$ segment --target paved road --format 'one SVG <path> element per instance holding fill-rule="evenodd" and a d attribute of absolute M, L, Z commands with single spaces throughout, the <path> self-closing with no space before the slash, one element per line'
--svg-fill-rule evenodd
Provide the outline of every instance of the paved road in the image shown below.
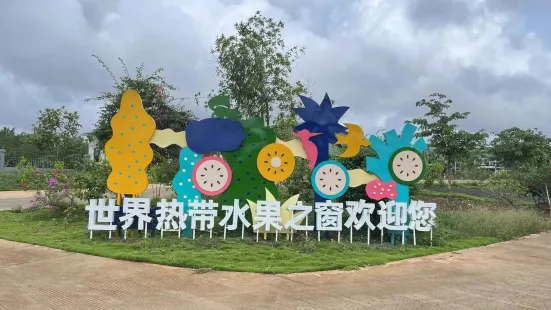
<path fill-rule="evenodd" d="M 35 193 L 34 191 L 26 191 L 28 192 L 20 191 L 0 191 L 0 211 L 10 210 L 15 207 L 26 205 L 28 205 L 30 200 L 32 200 Z M 154 185 L 149 185 L 148 189 L 147 189 L 143 195 L 143 197 L 154 197 Z M 172 191 L 170 187 L 162 187 L 160 192 L 163 197 L 169 197 Z"/>
<path fill-rule="evenodd" d="M 14 207 L 21 206 L 29 203 L 33 196 L 35 191 L 30 191 L 26 192 L 22 191 L 0 191 L 0 211 L 10 210 Z"/>
<path fill-rule="evenodd" d="M 270 275 L 224 272 L 199 272 L 187 269 L 121 261 L 67 252 L 36 246 L 0 240 L 0 309 L 218 309 L 408 309 L 551 309 L 551 234 L 529 236 L 523 239 L 484 247 L 408 260 L 378 267 L 354 271 L 341 271 L 285 275 Z"/>

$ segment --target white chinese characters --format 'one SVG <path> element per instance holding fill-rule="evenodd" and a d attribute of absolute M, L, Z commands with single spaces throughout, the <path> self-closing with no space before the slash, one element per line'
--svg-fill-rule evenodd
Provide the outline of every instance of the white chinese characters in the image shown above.
<path fill-rule="evenodd" d="M 148 230 L 159 231 L 162 239 L 164 232 L 176 232 L 181 238 L 181 231 L 191 225 L 194 240 L 198 231 L 207 231 L 212 239 L 219 208 L 224 214 L 218 225 L 223 228 L 223 236 L 225 240 L 228 231 L 235 231 L 241 224 L 241 238 L 244 238 L 245 228 L 252 227 L 258 242 L 258 234 L 262 231 L 266 240 L 266 233 L 275 233 L 275 240 L 278 241 L 278 234 L 285 233 L 292 242 L 294 232 L 303 231 L 307 239 L 309 231 L 317 230 L 318 241 L 321 241 L 321 232 L 336 233 L 338 242 L 340 242 L 343 226 L 348 229 L 349 239 L 353 243 L 355 233 L 367 232 L 367 243 L 369 244 L 372 230 L 381 230 L 381 243 L 383 239 L 385 229 L 392 234 L 393 240 L 396 234 L 401 234 L 403 244 L 409 235 L 408 230 L 413 231 L 413 243 L 416 244 L 416 232 L 429 232 L 432 243 L 432 230 L 436 223 L 436 204 L 419 201 L 404 202 L 380 201 L 377 205 L 363 200 L 358 201 L 336 202 L 329 200 L 315 203 L 314 207 L 297 200 L 291 205 L 281 205 L 279 201 L 258 201 L 251 218 L 247 214 L 251 210 L 248 204 L 242 204 L 236 198 L 231 205 L 220 205 L 212 200 L 197 200 L 182 202 L 175 199 L 159 201 L 153 209 L 148 198 L 125 198 L 121 206 L 117 206 L 114 199 L 105 199 L 91 200 L 86 209 L 89 213 L 88 227 L 91 239 L 94 231 L 108 231 L 110 239 L 112 231 L 123 230 L 126 239 L 126 230 L 133 229 L 143 231 L 146 238 Z M 309 217 L 313 210 L 314 216 Z"/>
<path fill-rule="evenodd" d="M 242 239 L 244 236 L 244 228 L 251 226 L 250 222 L 246 219 L 245 214 L 248 209 L 249 211 L 249 207 L 247 204 L 242 207 L 240 207 L 238 198 L 234 200 L 234 205 L 223 205 L 222 207 L 223 211 L 226 211 L 225 217 L 219 222 L 219 225 L 224 227 L 224 239 L 226 239 L 227 230 L 234 231 L 238 226 L 238 222 L 241 221 L 242 225 Z M 228 225 L 230 218 L 232 219 L 231 223 L 232 224 Z"/>
<path fill-rule="evenodd" d="M 111 238 L 111 231 L 116 230 L 116 225 L 113 224 L 115 219 L 115 212 L 119 211 L 120 207 L 115 205 L 115 199 L 109 199 L 109 204 L 105 206 L 105 199 L 100 199 L 98 200 L 91 200 L 89 205 L 85 207 L 85 210 L 89 211 L 89 217 L 88 228 L 90 231 L 90 239 L 92 239 L 94 229 L 95 230 L 104 230 L 109 231 L 109 238 Z"/>
<path fill-rule="evenodd" d="M 159 208 L 156 212 L 157 218 L 157 222 L 156 229 L 161 231 L 161 239 L 163 236 L 165 231 L 177 231 L 180 238 L 181 230 L 186 228 L 185 222 L 187 218 L 187 214 L 183 214 L 183 203 L 179 202 L 175 199 L 168 203 L 166 199 L 162 199 L 157 205 Z"/>

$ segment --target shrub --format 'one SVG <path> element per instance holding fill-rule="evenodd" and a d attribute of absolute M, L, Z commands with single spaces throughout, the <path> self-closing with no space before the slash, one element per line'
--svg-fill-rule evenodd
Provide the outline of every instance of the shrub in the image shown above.
<path fill-rule="evenodd" d="M 299 252 L 302 253 L 315 253 L 317 249 L 317 242 L 315 242 L 313 238 L 305 238 L 298 242 L 297 247 Z"/>
<path fill-rule="evenodd" d="M 541 204 L 547 203 L 547 195 L 545 185 L 548 184 L 551 178 L 551 170 L 541 167 L 533 165 L 524 165 L 514 168 L 510 176 L 519 182 L 523 185 L 526 196 L 532 197 L 532 198 L 536 207 Z"/>
<path fill-rule="evenodd" d="M 18 172 L 18 178 L 20 185 L 23 190 L 28 190 L 30 184 L 37 190 L 34 197 L 27 206 L 22 206 L 22 211 L 37 211 L 43 209 L 49 209 L 52 216 L 57 209 L 66 217 L 70 216 L 74 210 L 75 206 L 75 197 L 71 190 L 71 186 L 74 181 L 72 174 L 67 173 L 62 162 L 56 162 L 53 170 L 47 171 L 42 171 L 36 170 L 23 156 L 17 166 Z M 69 200 L 68 204 L 63 201 Z"/>
<path fill-rule="evenodd" d="M 86 201 L 92 199 L 105 198 L 107 191 L 107 179 L 111 170 L 108 161 L 99 161 L 97 162 L 91 162 L 86 164 L 83 171 L 79 172 L 75 177 L 73 189 L 75 196 Z"/>
<path fill-rule="evenodd" d="M 36 181 L 35 175 L 40 173 L 39 170 L 35 170 L 33 166 L 25 157 L 21 157 L 16 167 L 17 169 L 18 182 L 21 188 L 25 191 L 29 190 L 30 183 Z M 39 184 L 33 184 L 33 188 Z"/>
<path fill-rule="evenodd" d="M 505 204 L 514 205 L 519 199 L 519 197 L 525 193 L 525 188 L 521 182 L 513 178 L 505 171 L 499 171 L 490 176 L 490 177 L 484 185 L 484 187 L 490 196 L 496 199 L 500 202 Z"/>
<path fill-rule="evenodd" d="M 441 162 L 437 161 L 436 161 L 429 165 L 428 170 L 425 176 L 424 180 L 424 184 L 426 187 L 430 187 L 434 185 L 437 181 L 439 185 L 443 185 L 443 180 L 444 166 Z"/>
<path fill-rule="evenodd" d="M 150 182 L 153 186 L 153 198 L 161 198 L 161 192 L 164 186 L 170 186 L 175 175 L 178 171 L 180 169 L 178 160 L 174 160 L 167 158 L 162 157 L 157 164 L 151 165 L 148 170 L 148 174 Z"/>
<path fill-rule="evenodd" d="M 74 204 L 75 197 L 71 191 L 71 185 L 73 182 L 72 176 L 66 173 L 63 164 L 59 162 L 55 164 L 55 170 L 42 172 L 36 170 L 33 175 L 25 172 L 22 175 L 22 180 L 27 180 L 32 183 L 37 185 L 38 188 L 35 194 L 34 199 L 30 201 L 31 205 L 22 207 L 25 210 L 34 211 L 42 209 L 49 209 L 52 213 L 58 209 L 67 217 L 72 213 Z M 69 200 L 69 206 L 63 203 L 64 200 Z"/>
<path fill-rule="evenodd" d="M 19 182 L 19 174 L 16 172 L 3 172 L 5 173 L 0 173 L 0 191 L 10 191 L 19 190 L 21 189 L 21 185 Z"/>
<path fill-rule="evenodd" d="M 410 185 L 409 189 L 409 193 L 410 197 L 413 196 L 415 196 L 421 194 L 425 186 L 428 186 L 425 184 L 416 183 L 412 185 Z"/>

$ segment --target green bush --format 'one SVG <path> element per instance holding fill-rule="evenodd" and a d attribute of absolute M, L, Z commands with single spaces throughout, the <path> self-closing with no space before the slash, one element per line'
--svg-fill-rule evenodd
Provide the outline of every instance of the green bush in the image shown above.
<path fill-rule="evenodd" d="M 148 172 L 149 181 L 153 188 L 153 198 L 167 198 L 162 196 L 163 187 L 167 186 L 172 187 L 172 181 L 179 169 L 179 161 L 164 157 L 160 157 L 159 161 L 149 167 Z"/>
<path fill-rule="evenodd" d="M 178 160 L 162 159 L 157 163 L 150 166 L 148 170 L 149 178 L 151 184 L 156 184 L 171 185 L 174 177 L 179 169 L 179 164 Z"/>
<path fill-rule="evenodd" d="M 424 185 L 427 187 L 432 187 L 437 181 L 439 185 L 443 185 L 443 180 L 444 166 L 441 162 L 437 161 L 436 161 L 429 165 L 427 173 L 425 174 L 424 181 Z"/>
<path fill-rule="evenodd" d="M 426 184 L 416 183 L 412 185 L 410 185 L 409 189 L 409 193 L 410 197 L 413 196 L 415 196 L 421 194 L 423 191 L 425 186 L 427 186 Z"/>
<path fill-rule="evenodd" d="M 19 176 L 17 172 L 6 172 L 4 173 L 0 173 L 0 191 L 12 191 L 21 190 L 21 187 L 19 183 Z"/>
<path fill-rule="evenodd" d="M 90 162 L 85 165 L 84 170 L 77 173 L 74 180 L 73 191 L 77 198 L 87 201 L 91 199 L 105 198 L 107 191 L 107 179 L 111 170 L 109 163 L 106 161 L 99 161 L 97 162 Z"/>
<path fill-rule="evenodd" d="M 516 202 L 518 202 L 520 196 L 525 193 L 525 186 L 521 182 L 516 179 L 512 178 L 506 171 L 500 171 L 491 175 L 485 183 L 484 188 L 492 197 L 496 199 L 500 202 L 506 204 L 514 206 Z"/>
<path fill-rule="evenodd" d="M 52 215 L 56 212 L 61 212 L 65 217 L 69 217 L 76 207 L 74 203 L 76 198 L 73 193 L 71 188 L 74 181 L 74 174 L 69 174 L 64 168 L 63 162 L 56 162 L 54 170 L 44 171 L 35 170 L 23 157 L 18 165 L 20 180 L 21 184 L 28 183 L 37 185 L 37 190 L 34 197 L 30 202 L 31 205 L 23 206 L 23 211 L 39 211 L 43 209 L 49 209 Z"/>

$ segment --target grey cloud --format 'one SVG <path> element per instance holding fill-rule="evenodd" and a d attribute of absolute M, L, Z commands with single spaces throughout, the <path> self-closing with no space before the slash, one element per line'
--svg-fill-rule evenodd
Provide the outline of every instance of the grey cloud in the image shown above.
<path fill-rule="evenodd" d="M 484 96 L 495 94 L 500 94 L 509 99 L 515 101 L 522 102 L 524 98 L 540 93 L 547 89 L 546 85 L 537 80 L 535 77 L 525 74 L 521 74 L 505 76 L 498 76 L 488 71 L 473 67 L 469 67 L 462 70 L 458 76 L 456 81 L 477 95 Z"/>
<path fill-rule="evenodd" d="M 487 0 L 486 4 L 489 9 L 495 11 L 523 11 L 524 13 L 529 12 L 538 12 L 536 11 L 544 12 L 548 12 L 551 8 L 551 4 L 549 1 L 543 0 L 523 1 L 525 0 Z"/>
<path fill-rule="evenodd" d="M 97 31 L 101 29 L 105 18 L 109 13 L 116 12 L 117 8 L 121 1 L 117 0 L 78 0 L 78 1 L 82 7 L 82 13 L 86 21 L 90 27 Z"/>
<path fill-rule="evenodd" d="M 426 27 L 441 27 L 450 24 L 461 25 L 470 21 L 474 15 L 469 7 L 468 3 L 464 1 L 434 0 L 415 0 L 407 2 L 408 15 L 412 21 L 419 25 Z"/>
<path fill-rule="evenodd" d="M 78 3 L 73 1 L 61 1 L 57 2 L 63 9 L 52 8 L 47 1 L 38 2 L 21 0 L 17 1 L 4 2 L 0 8 L 0 34 L 3 44 L 0 54 L 0 66 L 6 70 L 13 73 L 18 81 L 34 83 L 48 87 L 69 91 L 82 91 L 91 88 L 99 89 L 105 85 L 92 77 L 102 69 L 96 65 L 91 57 L 82 57 L 99 51 L 102 47 L 95 39 L 94 33 L 87 26 Z"/>
<path fill-rule="evenodd" d="M 337 30 L 341 28 L 353 13 L 353 8 L 352 1 L 331 0 L 313 0 L 307 1 L 285 0 L 269 0 L 270 4 L 285 11 L 292 19 L 301 21 L 307 29 L 322 37 L 328 37 Z"/>
<path fill-rule="evenodd" d="M 213 69 L 203 70 L 195 64 L 205 61 L 208 51 L 199 44 L 201 40 L 194 28 L 193 17 L 180 13 L 172 7 L 157 6 L 148 1 L 139 4 L 135 1 L 114 2 L 104 6 L 109 1 L 99 2 L 82 0 L 78 1 L 39 2 L 25 1 L 3 3 L 0 7 L 0 36 L 5 44 L 0 51 L 0 69 L 11 74 L 13 80 L 0 82 L 0 89 L 12 94 L 6 105 L 13 107 L 8 111 L 4 110 L 0 123 L 29 129 L 38 110 L 51 106 L 71 105 L 76 97 L 79 102 L 73 106 L 78 109 L 97 110 L 99 102 L 85 103 L 83 99 L 96 96 L 102 91 L 112 90 L 112 82 L 107 72 L 91 55 L 96 54 L 102 58 L 118 78 L 124 72 L 116 57 L 123 57 L 132 75 L 134 68 L 142 63 L 146 63 L 145 72 L 150 73 L 159 67 L 164 67 L 167 80 L 179 86 L 181 96 L 190 97 L 213 79 Z M 42 89 L 40 98 L 27 98 L 33 94 L 26 94 L 24 85 L 37 85 Z M 83 117 L 86 132 L 91 129 L 97 115 L 95 111 Z M 110 24 L 105 21 L 106 14 L 116 14 L 119 18 Z M 203 110 L 186 100 L 186 105 L 200 114 L 204 114 Z M 107 39 L 101 37 L 102 33 L 108 33 Z M 21 111 L 22 104 L 28 108 Z M 19 120 L 15 126 L 13 118 Z"/>
<path fill-rule="evenodd" d="M 183 12 L 177 5 L 183 2 L 132 0 L 72 0 L 40 1 L 21 0 L 0 2 L 0 40 L 5 44 L 0 51 L 0 97 L 3 101 L 0 124 L 29 129 L 38 111 L 44 107 L 65 105 L 80 110 L 86 132 L 92 128 L 100 102 L 85 103 L 84 99 L 112 89 L 110 77 L 90 54 L 98 54 L 118 77 L 124 73 L 116 57 L 123 57 L 132 74 L 135 66 L 144 63 L 146 74 L 164 66 L 166 79 L 180 88 L 176 96 L 190 97 L 198 91 L 204 93 L 217 86 L 214 63 L 209 51 L 217 34 L 230 31 L 235 16 L 245 16 L 261 7 L 266 15 L 285 18 L 289 45 L 306 45 L 307 53 L 298 63 L 293 76 L 314 80 L 310 91 L 315 99 L 320 101 L 326 91 L 339 104 L 352 107 L 343 120 L 362 124 L 366 133 L 375 133 L 380 126 L 390 129 L 401 127 L 404 121 L 422 115 L 425 111 L 416 107 L 414 102 L 435 92 L 441 92 L 453 99 L 455 110 L 472 112 L 471 118 L 460 124 L 471 131 L 483 128 L 494 131 L 513 126 L 541 128 L 546 133 L 551 134 L 547 119 L 551 116 L 548 105 L 551 94 L 546 79 L 551 71 L 548 54 L 534 55 L 529 74 L 503 77 L 473 66 L 465 68 L 459 63 L 449 62 L 449 67 L 439 68 L 433 61 L 432 51 L 428 48 L 426 54 L 413 58 L 407 51 L 382 44 L 367 35 L 363 38 L 351 31 L 361 17 L 350 2 L 333 0 L 313 1 L 280 1 L 226 0 L 214 2 L 196 1 L 186 2 L 197 11 Z M 420 31 L 430 32 L 432 28 L 448 23 L 469 28 L 474 17 L 484 13 L 471 10 L 460 2 L 418 0 L 408 6 L 406 15 Z M 526 29 L 518 25 L 504 30 L 505 39 L 517 36 L 516 48 L 523 47 Z M 183 104 L 201 116 L 206 116 L 204 108 L 184 99 Z"/>

